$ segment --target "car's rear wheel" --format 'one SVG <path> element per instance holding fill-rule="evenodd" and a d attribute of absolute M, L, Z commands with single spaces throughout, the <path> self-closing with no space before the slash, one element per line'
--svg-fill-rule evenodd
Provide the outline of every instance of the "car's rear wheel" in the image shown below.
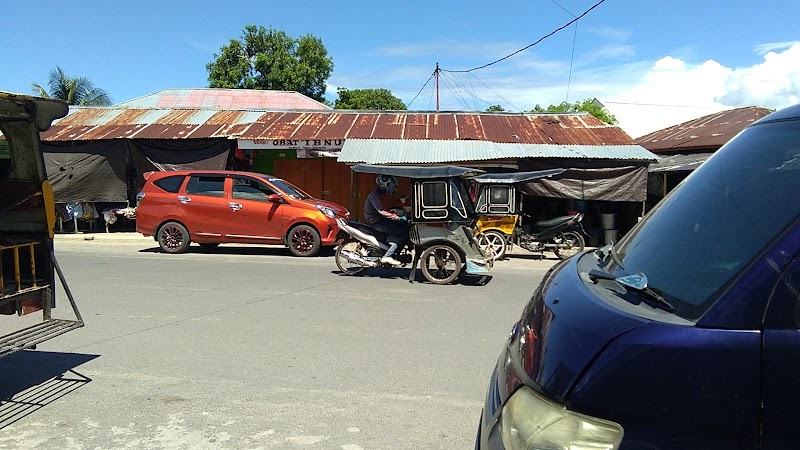
<path fill-rule="evenodd" d="M 162 251 L 166 253 L 176 254 L 185 252 L 191 243 L 188 230 L 181 224 L 177 222 L 168 222 L 160 227 L 158 233 L 158 242 Z"/>
<path fill-rule="evenodd" d="M 289 248 L 293 255 L 302 257 L 313 256 L 318 252 L 321 246 L 321 240 L 318 232 L 312 227 L 308 225 L 298 225 L 290 230 L 287 240 Z"/>
<path fill-rule="evenodd" d="M 423 274 L 428 281 L 435 284 L 447 284 L 451 283 L 457 278 L 461 271 L 463 262 L 459 253 L 452 247 L 448 245 L 433 245 L 422 252 L 420 259 L 421 267 Z"/>

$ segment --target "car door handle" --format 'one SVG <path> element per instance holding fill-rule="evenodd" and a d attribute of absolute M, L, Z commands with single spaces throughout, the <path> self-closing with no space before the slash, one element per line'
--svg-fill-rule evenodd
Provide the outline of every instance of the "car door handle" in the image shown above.
<path fill-rule="evenodd" d="M 178 200 L 183 204 L 188 204 L 191 200 L 191 198 L 186 196 L 178 196 Z"/>
<path fill-rule="evenodd" d="M 230 208 L 234 211 L 237 211 L 241 209 L 242 207 L 242 205 L 238 203 L 230 202 L 229 203 Z"/>

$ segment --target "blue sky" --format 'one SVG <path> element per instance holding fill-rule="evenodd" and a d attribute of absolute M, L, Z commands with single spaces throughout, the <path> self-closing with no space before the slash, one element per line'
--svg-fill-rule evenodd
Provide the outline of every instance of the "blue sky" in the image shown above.
<path fill-rule="evenodd" d="M 336 89 L 388 88 L 414 110 L 436 109 L 433 79 L 424 87 L 438 62 L 443 71 L 439 86 L 440 110 L 482 110 L 497 103 L 510 112 L 595 97 L 603 101 L 631 137 L 724 109 L 744 106 L 783 107 L 800 102 L 800 11 L 797 0 L 754 1 L 750 0 L 605 0 L 577 22 L 523 52 L 488 67 L 467 73 L 445 72 L 469 69 L 495 61 L 531 44 L 589 9 L 601 0 L 443 1 L 368 2 L 360 0 L 338 2 L 286 1 L 185 2 L 172 0 L 125 2 L 102 0 L 44 2 L 34 0 L 3 2 L 4 27 L 0 27 L 0 90 L 30 94 L 33 81 L 46 86 L 50 72 L 59 65 L 69 77 L 88 77 L 96 86 L 105 89 L 116 104 L 168 88 L 207 88 L 206 64 L 232 39 L 240 38 L 245 25 L 271 26 L 296 37 L 309 33 L 323 40 L 335 67 L 328 81 L 327 98 L 334 100 Z"/>

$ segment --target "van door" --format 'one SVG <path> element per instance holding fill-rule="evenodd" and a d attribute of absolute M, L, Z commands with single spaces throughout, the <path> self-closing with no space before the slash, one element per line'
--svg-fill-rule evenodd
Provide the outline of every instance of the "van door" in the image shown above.
<path fill-rule="evenodd" d="M 177 196 L 178 206 L 181 210 L 192 239 L 198 238 L 202 241 L 207 240 L 215 241 L 223 237 L 231 222 L 230 211 L 224 190 L 225 175 L 199 174 L 192 174 L 186 184 L 185 192 Z"/>
<path fill-rule="evenodd" d="M 279 193 L 264 182 L 253 177 L 243 176 L 232 176 L 230 199 L 231 216 L 235 221 L 235 227 L 229 230 L 228 240 L 247 243 L 280 244 L 283 238 L 284 230 L 284 210 L 286 205 L 270 201 L 268 195 Z"/>
<path fill-rule="evenodd" d="M 763 378 L 762 391 L 763 400 L 761 448 L 797 448 L 800 440 L 797 436 L 797 427 L 800 422 L 800 348 L 800 253 L 783 273 L 774 288 L 766 320 L 764 334 Z M 794 237 L 788 236 L 783 240 L 794 239 L 800 240 L 800 232 L 796 231 Z"/>

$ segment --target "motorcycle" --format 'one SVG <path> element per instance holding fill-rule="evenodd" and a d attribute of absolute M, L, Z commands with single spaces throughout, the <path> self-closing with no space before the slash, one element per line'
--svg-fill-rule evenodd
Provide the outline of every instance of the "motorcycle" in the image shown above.
<path fill-rule="evenodd" d="M 479 170 L 453 166 L 380 166 L 361 164 L 352 167 L 353 171 L 361 173 L 382 174 L 410 178 L 412 194 L 408 217 L 410 228 L 407 242 L 393 256 L 402 264 L 398 267 L 411 266 L 410 280 L 414 281 L 417 265 L 421 269 L 425 278 L 433 284 L 450 284 L 463 272 L 471 274 L 486 274 L 492 267 L 492 259 L 484 255 L 470 226 L 475 217 L 464 178 L 483 172 Z M 363 223 L 337 218 L 340 236 L 344 241 L 336 248 L 335 261 L 342 274 L 357 275 L 368 269 L 377 267 L 392 268 L 397 266 L 381 263 L 380 259 L 389 247 L 386 235 Z"/>
<path fill-rule="evenodd" d="M 528 251 L 542 254 L 546 251 L 552 251 L 559 259 L 565 259 L 583 251 L 585 247 L 585 240 L 582 235 L 587 235 L 581 223 L 584 214 L 579 213 L 536 222 L 536 231 L 528 232 L 517 222 L 523 217 L 531 218 L 526 214 L 520 213 L 516 219 L 511 233 L 507 234 L 497 228 L 487 229 L 492 226 L 489 220 L 483 221 L 479 237 L 479 242 L 486 253 L 493 255 L 494 259 L 501 259 L 514 244 Z"/>
<path fill-rule="evenodd" d="M 344 273 L 350 275 L 357 274 L 368 268 L 380 267 L 385 268 L 396 267 L 390 264 L 380 262 L 381 258 L 389 248 L 386 234 L 372 228 L 368 225 L 359 222 L 338 218 L 336 221 L 340 231 L 346 233 L 345 241 L 336 248 L 335 257 L 338 268 Z M 413 251 L 408 245 L 404 245 L 394 256 L 401 263 L 400 267 L 405 267 L 413 261 Z"/>
<path fill-rule="evenodd" d="M 506 173 L 502 174 L 486 174 L 472 178 L 478 187 L 476 212 L 479 216 L 475 228 L 478 241 L 485 253 L 496 259 L 502 258 L 511 246 L 516 245 L 529 251 L 542 254 L 546 251 L 552 251 L 559 259 L 565 259 L 585 250 L 585 241 L 582 235 L 587 235 L 581 223 L 583 217 L 582 213 L 536 222 L 534 228 L 523 226 L 523 218 L 531 218 L 519 210 L 518 198 L 520 193 L 519 184 L 541 178 L 551 177 L 563 173 L 565 169 L 551 169 L 543 171 Z"/>

